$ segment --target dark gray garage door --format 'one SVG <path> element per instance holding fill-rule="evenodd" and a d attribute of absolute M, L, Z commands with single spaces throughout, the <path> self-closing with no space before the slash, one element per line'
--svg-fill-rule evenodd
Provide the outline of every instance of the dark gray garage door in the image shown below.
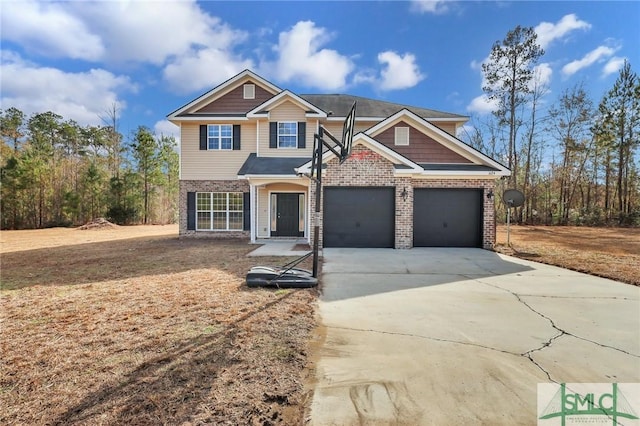
<path fill-rule="evenodd" d="M 327 187 L 324 189 L 323 246 L 328 247 L 394 247 L 395 213 L 395 188 L 347 187 Z"/>
<path fill-rule="evenodd" d="M 414 189 L 414 223 L 413 246 L 418 247 L 482 247 L 482 225 L 483 219 L 482 190 L 470 189 Z"/>

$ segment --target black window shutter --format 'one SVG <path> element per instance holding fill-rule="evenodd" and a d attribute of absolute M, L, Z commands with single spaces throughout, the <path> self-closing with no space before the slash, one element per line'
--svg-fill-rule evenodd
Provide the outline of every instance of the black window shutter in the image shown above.
<path fill-rule="evenodd" d="M 278 123 L 276 122 L 270 122 L 269 137 L 269 148 L 276 148 L 278 147 L 277 140 L 277 129 Z"/>
<path fill-rule="evenodd" d="M 239 125 L 233 125 L 233 150 L 240 150 L 241 148 L 240 135 L 241 137 L 241 126 Z"/>
<path fill-rule="evenodd" d="M 251 228 L 250 205 L 250 194 L 249 192 L 245 192 L 244 194 L 243 192 L 243 229 L 248 232 Z"/>
<path fill-rule="evenodd" d="M 298 149 L 302 149 L 306 148 L 306 122 L 298 122 Z"/>
<path fill-rule="evenodd" d="M 196 192 L 187 192 L 187 230 L 196 230 Z"/>
<path fill-rule="evenodd" d="M 207 150 L 207 125 L 200 125 L 200 150 Z"/>

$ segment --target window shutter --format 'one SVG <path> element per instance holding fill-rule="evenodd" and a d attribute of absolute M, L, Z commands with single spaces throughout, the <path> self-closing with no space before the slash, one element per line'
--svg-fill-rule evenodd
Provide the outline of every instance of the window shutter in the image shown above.
<path fill-rule="evenodd" d="M 245 192 L 244 194 L 243 192 L 243 230 L 248 231 L 251 229 L 250 205 L 250 194 L 249 192 Z"/>
<path fill-rule="evenodd" d="M 202 150 L 207 150 L 207 125 L 200 125 L 200 145 L 199 149 Z"/>
<path fill-rule="evenodd" d="M 233 125 L 233 150 L 240 150 L 241 144 L 241 126 L 239 125 Z"/>
<path fill-rule="evenodd" d="M 298 122 L 298 149 L 302 149 L 306 148 L 306 122 Z"/>
<path fill-rule="evenodd" d="M 196 192 L 187 192 L 187 230 L 196 230 Z"/>
<path fill-rule="evenodd" d="M 269 137 L 269 148 L 276 148 L 278 147 L 277 138 L 277 130 L 278 123 L 276 122 L 270 122 Z"/>

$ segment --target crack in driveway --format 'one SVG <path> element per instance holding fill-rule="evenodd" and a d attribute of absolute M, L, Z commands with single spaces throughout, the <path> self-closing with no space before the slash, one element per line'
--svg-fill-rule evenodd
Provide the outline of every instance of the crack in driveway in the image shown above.
<path fill-rule="evenodd" d="M 496 285 L 485 282 L 479 279 L 474 279 L 475 281 L 488 286 L 507 292 L 515 297 L 519 302 L 525 306 L 532 312 L 548 321 L 553 329 L 559 333 L 546 340 L 541 346 L 532 349 L 521 354 L 523 356 L 527 358 L 542 371 L 546 374 L 550 381 L 557 382 L 553 380 L 548 371 L 541 365 L 532 358 L 532 353 L 542 350 L 551 346 L 552 343 L 559 338 L 566 335 L 584 341 L 606 348 L 618 351 L 625 354 L 633 357 L 640 358 L 639 356 L 619 348 L 608 345 L 598 342 L 576 335 L 561 328 L 556 325 L 553 319 L 536 310 L 524 300 L 521 297 L 536 297 L 533 295 L 521 295 L 509 289 Z M 609 297 L 607 298 L 630 300 L 632 299 L 623 298 Z M 545 296 L 549 298 L 554 296 Z M 595 300 L 595 297 L 590 298 Z M 582 297 L 586 298 L 590 297 Z"/>
<path fill-rule="evenodd" d="M 382 334 L 416 338 L 441 342 L 457 344 L 478 347 L 515 356 L 522 356 L 520 354 L 501 349 L 472 342 L 467 342 L 422 335 L 409 333 L 396 332 L 370 329 L 364 329 L 348 327 L 330 326 L 326 326 L 327 329 L 345 330 L 350 331 L 375 333 Z"/>
<path fill-rule="evenodd" d="M 541 295 L 519 294 L 509 289 L 485 282 L 478 278 L 470 276 L 462 275 L 466 278 L 508 293 L 515 297 L 518 301 L 533 313 L 546 320 L 557 333 L 545 341 L 539 346 L 522 353 L 513 352 L 494 347 L 472 342 L 441 338 L 430 336 L 409 333 L 395 332 L 380 330 L 332 326 L 326 326 L 329 328 L 360 332 L 367 332 L 408 337 L 416 338 L 440 342 L 456 344 L 477 347 L 511 355 L 526 358 L 552 382 L 558 383 L 543 366 L 533 358 L 533 354 L 543 350 L 551 346 L 554 341 L 564 336 L 570 336 L 580 340 L 594 344 L 601 347 L 611 349 L 633 357 L 640 358 L 639 356 L 619 348 L 594 341 L 587 338 L 576 335 L 557 326 L 553 319 L 536 310 L 521 297 L 573 298 L 596 299 L 608 299 L 633 300 L 625 297 L 581 297 L 551 296 Z"/>

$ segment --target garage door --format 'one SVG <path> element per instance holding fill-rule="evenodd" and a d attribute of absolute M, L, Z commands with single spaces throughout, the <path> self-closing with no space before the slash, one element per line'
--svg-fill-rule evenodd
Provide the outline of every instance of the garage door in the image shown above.
<path fill-rule="evenodd" d="M 470 189 L 414 189 L 414 223 L 413 246 L 418 247 L 482 247 L 482 223 L 483 219 L 482 190 Z"/>
<path fill-rule="evenodd" d="M 394 247 L 395 229 L 395 188 L 348 187 L 326 187 L 324 190 L 323 247 Z"/>

